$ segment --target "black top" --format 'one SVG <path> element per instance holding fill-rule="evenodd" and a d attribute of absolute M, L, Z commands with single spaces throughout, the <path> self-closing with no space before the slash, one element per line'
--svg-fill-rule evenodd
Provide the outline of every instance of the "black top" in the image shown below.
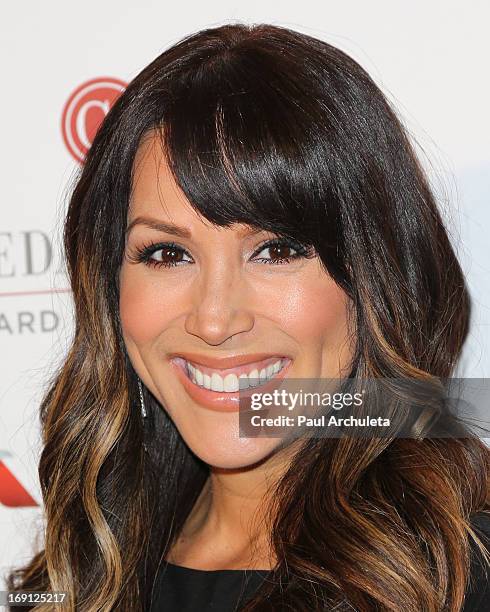
<path fill-rule="evenodd" d="M 175 565 L 169 562 L 165 562 L 157 575 L 151 612 L 235 612 L 250 598 L 270 572 L 266 570 L 200 570 Z M 480 554 L 475 554 L 475 547 L 472 541 L 472 555 L 470 584 L 462 612 L 490 612 L 490 567 L 488 579 L 485 576 L 485 568 Z M 472 525 L 490 553 L 490 518 L 485 515 L 477 515 L 472 521 Z"/>

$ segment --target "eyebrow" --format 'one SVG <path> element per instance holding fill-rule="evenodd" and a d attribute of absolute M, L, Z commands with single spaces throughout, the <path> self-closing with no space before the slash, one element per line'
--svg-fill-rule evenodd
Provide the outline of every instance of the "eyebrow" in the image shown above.
<path fill-rule="evenodd" d="M 129 235 L 130 231 L 137 225 L 143 225 L 148 228 L 163 232 L 183 238 L 191 239 L 191 233 L 188 229 L 156 219 L 149 217 L 143 217 L 139 216 L 130 222 L 125 231 L 125 235 Z M 258 234 L 263 231 L 268 231 L 258 227 L 247 227 L 242 231 L 238 233 L 242 237 Z"/>
<path fill-rule="evenodd" d="M 177 236 L 190 239 L 191 237 L 191 232 L 185 228 L 148 217 L 136 217 L 127 227 L 125 231 L 127 236 L 135 225 L 143 225 L 157 231 L 165 232 Z"/>

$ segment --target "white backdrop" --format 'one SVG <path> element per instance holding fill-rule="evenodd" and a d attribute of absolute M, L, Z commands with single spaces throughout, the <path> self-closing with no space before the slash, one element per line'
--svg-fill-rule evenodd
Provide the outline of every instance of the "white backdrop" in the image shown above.
<path fill-rule="evenodd" d="M 116 0 L 74 2 L 55 0 L 31 3 L 4 3 L 1 22 L 2 94 L 2 144 L 0 148 L 2 176 L 0 214 L 0 340 L 2 364 L 0 378 L 0 573 L 29 559 L 42 522 L 36 467 L 40 449 L 38 422 L 39 402 L 53 367 L 63 356 L 73 326 L 70 297 L 60 255 L 60 231 L 66 202 L 78 165 L 67 145 L 61 129 L 62 116 L 71 94 L 88 81 L 110 77 L 127 83 L 158 54 L 190 32 L 232 21 L 267 22 L 289 27 L 323 39 L 345 50 L 365 67 L 394 104 L 413 137 L 426 153 L 422 160 L 429 171 L 468 279 L 474 305 L 471 333 L 460 364 L 460 376 L 487 377 L 490 372 L 490 258 L 489 235 L 490 153 L 489 130 L 490 89 L 488 75 L 490 6 L 486 1 L 422 0 L 407 2 L 400 0 L 287 2 L 249 0 L 246 4 L 222 1 L 186 3 Z M 91 105 L 91 121 L 104 111 L 104 102 Z"/>

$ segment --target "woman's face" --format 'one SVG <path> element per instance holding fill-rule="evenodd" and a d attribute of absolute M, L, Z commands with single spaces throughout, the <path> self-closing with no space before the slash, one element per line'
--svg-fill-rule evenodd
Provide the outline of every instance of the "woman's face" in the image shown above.
<path fill-rule="evenodd" d="M 251 466 L 273 454 L 282 441 L 278 438 L 239 438 L 238 411 L 219 410 L 222 401 L 230 397 L 233 382 L 280 362 L 282 369 L 276 374 L 269 368 L 268 375 L 291 378 L 336 378 L 346 371 L 352 359 L 352 347 L 347 326 L 348 297 L 322 269 L 318 257 L 304 258 L 290 243 L 269 247 L 263 245 L 277 236 L 265 231 L 252 233 L 252 228 L 238 223 L 228 228 L 215 227 L 198 217 L 175 182 L 166 164 L 158 138 L 152 135 L 142 142 L 135 161 L 135 180 L 129 212 L 126 251 L 120 274 L 120 313 L 124 339 L 131 362 L 143 382 L 164 407 L 190 449 L 211 467 L 232 468 Z M 186 360 L 201 370 L 195 384 L 184 372 Z M 236 356 L 242 357 L 240 365 L 218 361 Z M 146 261 L 134 261 L 144 248 Z M 219 390 L 222 380 L 227 391 Z"/>

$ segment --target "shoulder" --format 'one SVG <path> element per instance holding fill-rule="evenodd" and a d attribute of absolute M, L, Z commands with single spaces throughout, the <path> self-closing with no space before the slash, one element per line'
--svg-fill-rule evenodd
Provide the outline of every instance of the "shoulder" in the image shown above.
<path fill-rule="evenodd" d="M 471 561 L 469 582 L 463 612 L 482 612 L 485 610 L 490 610 L 490 567 L 480 550 L 471 539 L 470 547 L 471 551 Z M 473 516 L 471 520 L 471 527 L 478 537 L 490 555 L 490 513 L 482 513 Z"/>

